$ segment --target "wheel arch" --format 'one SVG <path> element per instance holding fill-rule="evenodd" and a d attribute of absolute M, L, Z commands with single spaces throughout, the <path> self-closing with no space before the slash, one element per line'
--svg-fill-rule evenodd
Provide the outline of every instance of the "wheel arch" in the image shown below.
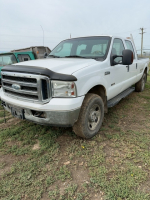
<path fill-rule="evenodd" d="M 148 68 L 146 65 L 144 72 L 145 74 L 146 72 L 146 81 L 147 83 L 147 78 Z"/>
<path fill-rule="evenodd" d="M 104 110 L 106 114 L 108 110 L 107 105 L 107 93 L 106 88 L 102 85 L 96 85 L 92 87 L 87 93 L 87 94 L 90 93 L 96 94 L 100 96 L 102 99 L 104 103 Z"/>
<path fill-rule="evenodd" d="M 146 72 L 148 72 L 148 67 L 146 65 L 144 72 L 148 73 Z"/>

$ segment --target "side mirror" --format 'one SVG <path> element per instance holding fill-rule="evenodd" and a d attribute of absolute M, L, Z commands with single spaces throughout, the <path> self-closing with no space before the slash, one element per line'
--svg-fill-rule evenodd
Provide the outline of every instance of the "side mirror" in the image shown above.
<path fill-rule="evenodd" d="M 48 55 L 46 51 L 44 54 L 44 58 L 46 58 Z"/>
<path fill-rule="evenodd" d="M 122 56 L 120 55 L 111 55 L 110 60 L 111 66 L 113 66 L 119 64 L 119 63 L 115 61 L 116 58 L 121 57 L 122 58 Z M 123 59 L 121 59 L 121 60 L 122 60 Z M 122 64 L 122 61 L 121 62 Z"/>
<path fill-rule="evenodd" d="M 122 60 L 122 64 L 125 65 L 131 65 L 133 62 L 133 57 L 134 59 L 133 52 L 130 50 L 126 50 L 128 49 L 124 50 L 123 49 L 122 56 L 123 54 Z"/>
<path fill-rule="evenodd" d="M 110 59 L 111 65 L 112 66 L 119 64 L 126 65 L 131 65 L 133 62 L 133 56 L 134 58 L 133 53 L 131 50 L 125 49 L 127 50 L 124 50 L 122 51 L 122 55 L 112 55 Z M 115 62 L 115 59 L 119 57 L 120 57 L 122 58 L 122 62 Z"/>

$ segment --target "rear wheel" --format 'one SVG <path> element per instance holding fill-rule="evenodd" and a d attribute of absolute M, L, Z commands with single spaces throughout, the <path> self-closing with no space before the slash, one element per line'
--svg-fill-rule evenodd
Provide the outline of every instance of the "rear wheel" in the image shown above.
<path fill-rule="evenodd" d="M 73 130 L 75 133 L 77 135 L 84 138 L 91 138 L 98 133 L 99 130 L 102 124 L 104 116 L 104 104 L 102 99 L 99 95 L 88 93 L 85 98 L 82 106 L 81 109 L 78 121 L 74 124 L 73 129 Z"/>
<path fill-rule="evenodd" d="M 140 82 L 139 80 L 135 85 L 135 91 L 138 92 L 142 92 L 144 90 L 146 81 L 147 79 L 147 73 L 144 72 L 144 73 L 141 79 L 140 78 Z"/>

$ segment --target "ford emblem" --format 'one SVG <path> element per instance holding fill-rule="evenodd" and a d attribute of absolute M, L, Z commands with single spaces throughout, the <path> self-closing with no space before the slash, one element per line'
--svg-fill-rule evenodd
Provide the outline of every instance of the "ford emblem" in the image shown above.
<path fill-rule="evenodd" d="M 16 90 L 20 90 L 21 88 L 21 86 L 17 84 L 12 84 L 12 88 Z"/>

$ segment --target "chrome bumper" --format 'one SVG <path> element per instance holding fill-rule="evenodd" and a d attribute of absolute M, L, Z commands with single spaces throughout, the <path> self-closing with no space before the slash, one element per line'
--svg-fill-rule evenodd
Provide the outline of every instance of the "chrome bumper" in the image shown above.
<path fill-rule="evenodd" d="M 43 125 L 56 126 L 62 126 L 69 127 L 74 125 L 74 124 L 78 119 L 79 114 L 80 110 L 80 108 L 74 110 L 66 111 L 47 111 L 40 111 L 40 113 L 44 113 L 42 115 L 42 117 L 36 116 L 35 117 L 34 112 L 38 112 L 38 110 L 32 110 L 25 108 L 21 107 L 16 107 L 25 110 L 24 111 L 24 117 L 25 119 L 33 122 L 36 123 Z M 15 107 L 17 106 L 14 106 L 5 102 L 3 102 L 4 108 L 9 112 L 11 112 L 11 107 Z"/>

